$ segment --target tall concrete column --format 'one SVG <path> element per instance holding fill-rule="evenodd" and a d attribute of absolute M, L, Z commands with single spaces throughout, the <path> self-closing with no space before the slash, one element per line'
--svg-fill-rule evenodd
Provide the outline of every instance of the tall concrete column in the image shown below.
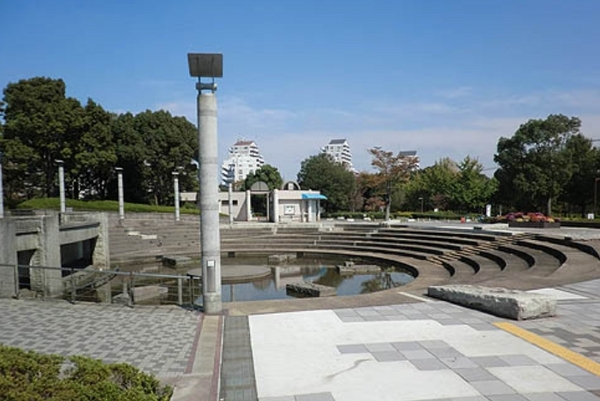
<path fill-rule="evenodd" d="M 66 211 L 65 191 L 64 172 L 64 162 L 61 160 L 55 160 L 58 165 L 58 176 L 59 186 L 60 208 L 60 213 L 65 213 Z"/>
<path fill-rule="evenodd" d="M 201 234 L 201 252 L 204 312 L 208 314 L 216 314 L 221 312 L 222 306 L 220 243 L 219 220 L 218 175 L 217 119 L 217 101 L 214 93 L 204 93 L 198 88 L 197 105 L 198 111 L 200 182 Z"/>
<path fill-rule="evenodd" d="M 100 270 L 110 269 L 111 265 L 110 266 L 109 235 L 109 222 L 107 213 L 96 213 L 92 215 L 99 223 L 98 234 L 92 254 L 92 260 L 94 267 Z"/>
<path fill-rule="evenodd" d="M 178 172 L 173 172 L 174 182 L 174 199 L 175 217 L 175 221 L 178 222 L 180 221 L 180 208 L 179 191 Z"/>
<path fill-rule="evenodd" d="M 251 200 L 251 192 L 252 191 L 248 190 L 246 192 L 246 209 L 247 221 L 251 221 L 252 217 Z"/>
<path fill-rule="evenodd" d="M 57 215 L 42 216 L 40 223 L 39 247 L 35 252 L 34 258 L 36 259 L 39 266 L 54 267 L 61 267 L 59 220 Z M 30 275 L 32 290 L 40 291 L 46 296 L 54 297 L 62 294 L 63 288 L 61 270 L 31 269 Z"/>
<path fill-rule="evenodd" d="M 0 297 L 12 297 L 17 295 L 16 285 L 15 268 L 17 261 L 16 231 L 13 219 L 9 218 L 0 219 L 0 244 L 3 244 L 0 248 Z"/>
<path fill-rule="evenodd" d="M 278 221 L 279 223 L 279 190 L 274 188 L 273 193 L 273 222 L 277 223 Z"/>
<path fill-rule="evenodd" d="M 118 193 L 119 215 L 119 222 L 122 226 L 124 219 L 124 210 L 123 177 L 123 168 L 119 167 L 116 167 L 115 170 L 117 171 L 118 187 Z"/>
<path fill-rule="evenodd" d="M 233 211 L 232 191 L 232 183 L 229 183 L 228 186 L 228 208 L 229 220 L 229 224 L 232 225 L 234 220 Z"/>

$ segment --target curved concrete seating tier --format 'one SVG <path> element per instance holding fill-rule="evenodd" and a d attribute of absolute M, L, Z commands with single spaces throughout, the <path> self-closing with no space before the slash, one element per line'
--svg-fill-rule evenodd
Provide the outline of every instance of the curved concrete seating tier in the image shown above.
<path fill-rule="evenodd" d="M 566 282 L 572 272 L 583 273 L 588 276 L 600 275 L 595 269 L 600 258 L 594 247 L 580 242 L 543 235 L 458 229 L 435 227 L 382 226 L 375 223 L 335 223 L 300 226 L 296 225 L 250 224 L 223 225 L 220 230 L 222 258 L 240 255 L 258 255 L 289 252 L 314 255 L 334 255 L 351 258 L 355 257 L 395 264 L 412 272 L 417 278 L 404 288 L 419 294 L 425 286 L 448 283 L 476 283 L 490 285 L 505 285 L 509 282 L 511 288 L 539 287 L 552 280 Z M 156 261 L 166 255 L 183 255 L 200 258 L 200 238 L 198 221 L 173 223 L 165 220 L 153 227 L 147 220 L 127 222 L 126 227 L 112 227 L 110 231 L 111 261 L 115 263 Z M 130 235 L 135 230 L 140 230 L 140 235 Z"/>

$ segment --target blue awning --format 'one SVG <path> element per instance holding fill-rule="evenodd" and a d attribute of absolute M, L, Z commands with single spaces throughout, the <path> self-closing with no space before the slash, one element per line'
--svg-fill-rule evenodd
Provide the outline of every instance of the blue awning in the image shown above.
<path fill-rule="evenodd" d="M 302 195 L 302 199 L 319 199 L 326 200 L 327 198 L 327 197 L 321 194 L 313 193 L 305 193 L 303 194 Z"/>

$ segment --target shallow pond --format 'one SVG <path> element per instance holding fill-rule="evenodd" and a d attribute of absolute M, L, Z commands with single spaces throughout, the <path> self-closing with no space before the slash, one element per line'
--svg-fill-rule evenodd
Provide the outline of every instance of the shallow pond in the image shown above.
<path fill-rule="evenodd" d="M 299 296 L 286 290 L 286 285 L 304 281 L 335 288 L 337 295 L 354 295 L 384 290 L 404 285 L 412 281 L 414 277 L 401 268 L 366 260 L 353 259 L 354 264 L 375 264 L 381 267 L 383 271 L 378 273 L 347 275 L 339 274 L 335 266 L 343 263 L 348 259 L 335 259 L 331 258 L 323 259 L 301 258 L 283 265 L 275 266 L 268 266 L 272 272 L 269 276 L 244 282 L 222 283 L 222 302 L 241 301 L 270 300 L 275 299 L 295 298 Z M 222 265 L 247 264 L 255 264 L 267 266 L 265 258 L 223 258 L 221 261 Z"/>

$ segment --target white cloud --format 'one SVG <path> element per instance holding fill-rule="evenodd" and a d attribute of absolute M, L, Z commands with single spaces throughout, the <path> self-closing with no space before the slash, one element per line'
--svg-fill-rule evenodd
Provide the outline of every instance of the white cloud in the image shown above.
<path fill-rule="evenodd" d="M 499 137 L 511 137 L 521 124 L 532 118 L 544 118 L 550 114 L 561 113 L 582 118 L 582 131 L 587 137 L 600 139 L 600 92 L 595 90 L 547 91 L 499 96 L 484 96 L 468 86 L 446 93 L 447 102 L 438 102 L 433 94 L 431 101 L 411 103 L 394 103 L 387 101 L 361 99 L 346 108 L 335 107 L 320 109 L 291 110 L 277 107 L 258 107 L 237 96 L 219 98 L 219 146 L 221 159 L 225 156 L 227 148 L 240 137 L 257 141 L 267 162 L 277 167 L 286 179 L 294 179 L 303 160 L 317 153 L 332 138 L 346 138 L 351 145 L 355 167 L 360 170 L 371 170 L 368 149 L 377 146 L 394 151 L 405 150 L 416 150 L 421 159 L 423 168 L 446 156 L 460 162 L 466 156 L 476 157 L 487 168 L 494 167 L 493 157 Z M 175 102 L 159 105 L 175 115 L 183 115 L 195 123 L 195 101 Z M 460 98 L 460 106 L 451 100 Z"/>
<path fill-rule="evenodd" d="M 442 97 L 449 99 L 454 99 L 466 97 L 473 93 L 473 88 L 469 86 L 460 86 L 455 88 L 446 89 L 438 91 L 438 94 Z"/>

